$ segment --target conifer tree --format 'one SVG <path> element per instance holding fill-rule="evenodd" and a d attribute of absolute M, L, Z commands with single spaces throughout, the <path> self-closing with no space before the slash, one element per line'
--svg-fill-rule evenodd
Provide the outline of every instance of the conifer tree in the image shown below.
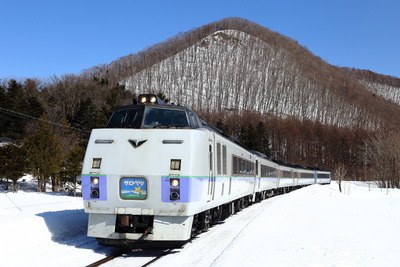
<path fill-rule="evenodd" d="M 259 142 L 259 151 L 264 154 L 268 157 L 271 157 L 271 151 L 270 144 L 269 135 L 266 128 L 265 124 L 261 121 L 257 124 L 256 130 L 257 129 L 258 138 Z"/>
<path fill-rule="evenodd" d="M 35 126 L 36 126 L 34 132 L 25 139 L 25 146 L 28 153 L 28 161 L 32 172 L 38 179 L 38 192 L 46 192 L 46 182 L 51 176 L 60 172 L 62 167 L 63 155 L 59 137 L 54 132 L 52 126 L 42 121 L 38 121 Z M 41 119 L 45 121 L 47 117 L 41 116 Z"/>
<path fill-rule="evenodd" d="M 229 129 L 228 125 L 226 125 L 220 118 L 216 123 L 216 128 L 220 129 L 224 134 L 229 135 L 230 130 Z"/>
<path fill-rule="evenodd" d="M 13 183 L 13 192 L 17 192 L 17 180 L 23 176 L 26 170 L 26 163 L 27 155 L 25 150 L 22 146 L 15 144 L 8 144 L 8 145 L 0 147 L 0 176 L 4 176 L 8 179 L 11 179 Z M 5 189 L 8 190 L 8 182 Z"/>
<path fill-rule="evenodd" d="M 66 182 L 70 182 L 74 183 L 74 196 L 76 196 L 76 190 L 77 176 L 81 175 L 82 169 L 82 164 L 84 156 L 84 148 L 81 148 L 83 147 L 77 145 L 70 150 L 68 154 L 65 162 L 63 171 L 61 173 L 62 181 Z"/>

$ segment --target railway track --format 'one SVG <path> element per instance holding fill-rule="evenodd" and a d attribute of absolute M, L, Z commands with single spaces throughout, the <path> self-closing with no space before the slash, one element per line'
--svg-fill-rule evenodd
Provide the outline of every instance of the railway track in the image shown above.
<path fill-rule="evenodd" d="M 121 251 L 114 254 L 106 257 L 100 260 L 86 266 L 87 267 L 95 267 L 100 266 L 117 258 L 126 254 L 128 254 L 126 257 L 128 258 L 129 257 L 129 253 L 138 253 L 139 255 L 132 255 L 132 258 L 136 257 L 138 258 L 138 265 L 134 265 L 137 266 L 141 266 L 143 267 L 148 266 L 163 257 L 169 254 L 173 249 L 168 249 L 166 250 L 154 252 L 155 255 L 150 255 L 145 251 L 131 252 Z M 140 256 L 140 253 L 141 254 L 145 254 L 145 256 Z M 146 260 L 142 260 L 145 258 L 146 256 Z"/>
<path fill-rule="evenodd" d="M 100 260 L 86 266 L 87 267 L 96 267 L 108 262 L 118 257 L 123 255 L 124 254 L 122 251 L 121 253 L 117 253 L 113 255 L 109 256 L 106 257 Z"/>

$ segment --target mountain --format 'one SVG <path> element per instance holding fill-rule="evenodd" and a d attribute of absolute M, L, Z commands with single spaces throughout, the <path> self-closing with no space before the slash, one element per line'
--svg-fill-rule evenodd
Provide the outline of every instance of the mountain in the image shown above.
<path fill-rule="evenodd" d="M 240 113 L 250 111 L 262 114 L 270 114 L 282 117 L 292 117 L 302 120 L 309 120 L 329 125 L 375 130 L 381 128 L 400 128 L 400 79 L 377 74 L 367 71 L 335 67 L 324 61 L 293 40 L 254 23 L 240 18 L 227 18 L 173 37 L 144 51 L 121 58 L 107 65 L 99 66 L 85 71 L 84 75 L 100 77 L 124 85 L 125 89 L 138 94 L 145 92 L 162 92 L 175 103 L 187 106 L 201 113 L 212 112 L 229 112 Z"/>
<path fill-rule="evenodd" d="M 390 76 L 378 74 L 367 70 L 347 69 L 348 74 L 354 79 L 359 81 L 365 88 L 373 93 L 382 97 L 389 101 L 400 105 L 400 79 Z"/>

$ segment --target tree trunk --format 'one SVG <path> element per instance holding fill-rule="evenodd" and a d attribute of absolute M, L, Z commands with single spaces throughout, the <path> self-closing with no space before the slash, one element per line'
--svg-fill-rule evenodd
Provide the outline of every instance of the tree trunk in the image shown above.
<path fill-rule="evenodd" d="M 46 179 L 44 178 L 43 177 L 42 186 L 41 192 L 46 192 Z"/>
<path fill-rule="evenodd" d="M 13 192 L 16 193 L 17 191 L 17 180 L 15 179 L 13 179 Z"/>
<path fill-rule="evenodd" d="M 55 192 L 56 190 L 57 185 L 56 182 L 56 177 L 54 174 L 51 178 L 52 184 L 52 192 Z"/>

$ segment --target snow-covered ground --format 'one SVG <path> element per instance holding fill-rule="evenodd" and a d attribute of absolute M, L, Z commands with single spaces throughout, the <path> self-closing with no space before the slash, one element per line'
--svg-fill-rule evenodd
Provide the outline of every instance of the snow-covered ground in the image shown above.
<path fill-rule="evenodd" d="M 155 262 L 152 266 L 317 266 L 397 266 L 400 261 L 400 189 L 381 190 L 365 183 L 351 182 L 343 182 L 344 193 L 340 193 L 336 181 L 330 185 L 314 185 L 280 196 L 274 197 L 249 207 L 199 236 L 183 248 L 179 249 Z M 82 198 L 53 193 L 20 192 L 16 193 L 0 193 L 0 266 L 85 266 L 113 253 L 116 249 L 99 246 L 93 238 L 86 237 L 87 215 L 82 211 Z M 140 266 L 159 252 L 146 251 L 144 252 L 131 252 L 104 265 L 106 266 Z"/>

